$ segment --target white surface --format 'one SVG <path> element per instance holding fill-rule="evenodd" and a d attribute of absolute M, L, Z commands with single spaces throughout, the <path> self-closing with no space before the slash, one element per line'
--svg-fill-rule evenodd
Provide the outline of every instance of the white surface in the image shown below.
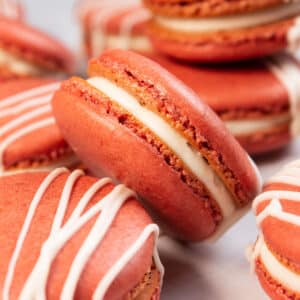
<path fill-rule="evenodd" d="M 267 299 L 261 290 L 255 278 L 250 272 L 249 265 L 245 257 L 245 248 L 256 240 L 257 232 L 254 217 L 249 213 L 245 218 L 230 230 L 220 241 L 213 245 L 182 245 L 163 237 L 160 242 L 161 257 L 166 268 L 166 276 L 161 300 L 263 300 Z M 28 14 L 30 22 L 58 37 L 67 43 L 74 49 L 79 49 L 78 29 L 71 17 L 72 0 L 24 0 L 27 5 Z M 257 160 L 264 177 L 268 178 L 281 168 L 286 163 L 300 158 L 300 139 L 286 149 L 275 154 L 266 156 Z"/>

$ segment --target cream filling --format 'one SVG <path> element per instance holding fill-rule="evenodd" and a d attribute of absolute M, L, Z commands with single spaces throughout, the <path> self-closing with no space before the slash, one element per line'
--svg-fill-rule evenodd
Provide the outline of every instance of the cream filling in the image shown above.
<path fill-rule="evenodd" d="M 260 257 L 260 258 L 268 272 L 276 281 L 296 293 L 300 293 L 300 275 L 295 273 L 283 265 L 274 255 L 268 248 L 262 237 L 261 239 L 257 244 L 259 248 L 255 250 L 256 257 Z"/>
<path fill-rule="evenodd" d="M 108 35 L 107 38 L 107 48 L 111 49 L 116 48 L 123 49 L 127 50 L 128 49 L 139 51 L 149 51 L 151 50 L 151 46 L 150 42 L 147 37 L 142 35 L 134 36 L 111 35 L 110 35 Z"/>
<path fill-rule="evenodd" d="M 155 17 L 157 23 L 165 27 L 176 31 L 193 32 L 204 32 L 232 30 L 237 29 L 253 27 L 275 22 L 295 16 L 300 13 L 300 4 L 299 0 L 295 0 L 289 3 L 286 3 L 277 7 L 267 9 L 260 11 L 245 14 L 224 16 L 205 18 L 174 18 L 158 16 Z"/>
<path fill-rule="evenodd" d="M 23 60 L 0 48 L 0 66 L 6 66 L 13 72 L 20 75 L 39 75 L 43 73 L 43 70 L 29 62 L 27 62 Z"/>
<path fill-rule="evenodd" d="M 271 129 L 272 129 L 277 126 L 292 122 L 291 121 L 291 117 L 289 113 L 286 113 L 281 115 L 263 119 L 253 120 L 233 120 L 225 121 L 226 126 L 233 135 L 238 136 L 246 135 L 256 133 L 260 131 Z"/>
<path fill-rule="evenodd" d="M 177 155 L 195 176 L 205 185 L 219 205 L 222 211 L 225 222 L 234 215 L 236 209 L 233 198 L 222 181 L 210 166 L 206 162 L 199 152 L 199 151 L 190 146 L 188 140 L 184 137 L 172 127 L 162 118 L 150 110 L 142 106 L 137 99 L 115 84 L 105 78 L 99 77 L 96 77 L 88 79 L 89 84 L 108 96 L 113 101 L 128 111 L 138 120 L 148 128 Z"/>

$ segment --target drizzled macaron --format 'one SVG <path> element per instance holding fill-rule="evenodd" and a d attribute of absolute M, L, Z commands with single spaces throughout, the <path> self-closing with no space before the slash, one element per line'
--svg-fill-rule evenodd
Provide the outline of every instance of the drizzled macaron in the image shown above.
<path fill-rule="evenodd" d="M 79 163 L 75 155 L 63 138 L 57 126 L 53 117 L 50 103 L 54 92 L 60 87 L 60 82 L 46 79 L 18 79 L 1 84 L 0 91 L 0 175 L 6 174 L 12 172 L 18 172 L 27 169 L 47 168 L 52 169 L 58 166 L 73 166 Z"/>
<path fill-rule="evenodd" d="M 241 1 L 211 0 L 199 1 L 191 0 L 187 1 L 171 0 L 144 0 L 144 4 L 153 11 L 153 18 L 149 25 L 149 35 L 154 46 L 162 52 L 174 57 L 185 60 L 211 63 L 235 61 L 256 58 L 272 54 L 284 49 L 288 48 L 294 51 L 298 48 L 300 39 L 300 23 L 298 17 L 300 13 L 300 2 L 296 0 L 273 0 L 259 1 L 251 0 Z"/>
<path fill-rule="evenodd" d="M 106 300 L 117 299 L 140 300 L 158 300 L 164 271 L 159 259 L 156 246 L 158 228 L 136 200 L 134 192 L 123 185 L 114 186 L 108 178 L 100 179 L 84 176 L 83 172 L 78 170 L 71 173 L 62 167 L 51 172 L 34 172 L 0 177 L 0 232 L 1 252 L 0 273 L 0 292 L 2 300 L 15 299 L 27 300 L 32 299 L 89 299 Z"/>
<path fill-rule="evenodd" d="M 96 174 L 103 170 L 132 188 L 148 203 L 176 236 L 183 240 L 198 241 L 220 234 L 242 215 L 260 189 L 260 181 L 256 169 L 248 156 L 214 113 L 197 97 L 195 93 L 159 65 L 133 52 L 111 49 L 89 63 L 89 80 L 73 78 L 65 82 L 53 98 L 53 110 L 58 124 L 64 136 L 71 146 L 87 166 Z"/>

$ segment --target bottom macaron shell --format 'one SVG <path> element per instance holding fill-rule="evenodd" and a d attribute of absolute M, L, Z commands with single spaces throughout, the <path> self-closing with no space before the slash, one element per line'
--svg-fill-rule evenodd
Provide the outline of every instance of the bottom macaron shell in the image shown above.
<path fill-rule="evenodd" d="M 300 295 L 295 295 L 294 293 L 290 292 L 279 283 L 270 276 L 260 260 L 256 260 L 256 266 L 255 270 L 258 277 L 261 285 L 266 293 L 269 295 L 270 299 L 275 300 L 300 300 Z"/>
<path fill-rule="evenodd" d="M 123 182 L 133 189 L 138 190 L 141 197 L 146 196 L 150 204 L 170 226 L 169 230 L 180 239 L 194 241 L 202 240 L 212 234 L 216 228 L 216 223 L 205 199 L 201 199 L 187 186 L 179 175 L 166 163 L 164 158 L 146 141 L 138 137 L 126 127 L 122 125 L 122 115 L 115 118 L 99 111 L 107 109 L 103 106 L 97 106 L 97 99 L 94 104 L 81 98 L 81 91 L 87 92 L 88 87 L 86 83 L 75 81 L 70 89 L 73 93 L 59 90 L 54 97 L 53 106 L 55 116 L 64 136 L 68 137 L 68 141 L 85 163 L 96 175 L 103 171 Z M 123 149 L 126 154 L 123 156 Z"/>
<path fill-rule="evenodd" d="M 151 223 L 149 216 L 134 199 L 130 198 L 121 208 L 109 230 L 85 267 L 79 281 L 74 299 L 91 299 L 100 278 L 104 276 L 111 266 L 136 239 L 146 225 Z M 0 275 L 0 284 L 2 288 L 8 265 L 30 203 L 40 185 L 45 178 L 46 173 L 26 173 L 18 175 L 2 177 L 0 181 L 0 241 L 3 246 L 1 250 Z M 37 209 L 17 262 L 15 275 L 11 287 L 11 299 L 18 299 L 19 294 L 35 263 L 40 254 L 40 247 L 49 233 L 57 207 L 57 201 L 60 197 L 67 178 L 67 173 L 58 177 L 48 188 Z M 66 244 L 56 257 L 54 261 L 49 275 L 47 287 L 47 299 L 58 299 L 71 265 L 78 250 L 87 236 L 94 222 L 90 219 Z M 110 286 L 104 299 L 115 300 L 125 297 L 138 283 L 136 279 L 142 278 L 152 263 L 153 239 L 149 238 L 132 260 L 119 274 L 114 282 Z M 85 176 L 78 179 L 72 191 L 71 200 L 67 208 L 66 217 L 67 221 L 83 194 L 98 180 Z M 112 184 L 108 184 L 95 194 L 90 203 L 91 207 L 106 195 L 111 192 L 113 188 Z"/>
<path fill-rule="evenodd" d="M 187 61 L 193 61 L 210 63 L 221 62 L 228 62 L 244 60 L 262 57 L 275 53 L 283 49 L 287 46 L 287 41 L 286 37 L 288 29 L 291 25 L 293 21 L 289 20 L 248 30 L 243 30 L 235 32 L 220 32 L 201 35 L 177 32 L 173 32 L 158 25 L 153 20 L 150 24 L 149 35 L 155 49 L 176 58 Z"/>

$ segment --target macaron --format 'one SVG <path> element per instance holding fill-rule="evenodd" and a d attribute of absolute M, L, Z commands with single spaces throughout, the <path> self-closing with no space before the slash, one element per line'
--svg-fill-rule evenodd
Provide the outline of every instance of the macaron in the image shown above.
<path fill-rule="evenodd" d="M 58 166 L 73 166 L 77 164 L 78 160 L 62 136 L 59 129 L 56 124 L 52 114 L 50 102 L 54 92 L 60 87 L 60 82 L 46 79 L 19 79 L 0 84 L 0 175 L 32 169 L 36 169 L 43 168 L 52 169 Z"/>
<path fill-rule="evenodd" d="M 253 207 L 261 233 L 255 245 L 249 249 L 249 257 L 251 261 L 253 269 L 257 275 L 263 288 L 272 300 L 296 300 L 300 299 L 300 217 L 300 161 L 295 161 L 286 166 L 269 180 L 264 187 L 264 192 L 255 199 Z"/>
<path fill-rule="evenodd" d="M 90 62 L 88 71 L 89 79 L 72 78 L 64 82 L 53 98 L 53 112 L 63 135 L 86 165 L 96 174 L 103 171 L 134 189 L 155 212 L 160 220 L 164 222 L 167 231 L 182 240 L 191 241 L 199 241 L 220 236 L 228 227 L 244 214 L 253 199 L 260 189 L 260 179 L 256 168 L 246 153 L 225 127 L 223 123 L 206 104 L 200 101 L 196 94 L 175 77 L 154 62 L 134 52 L 118 50 L 110 50 Z"/>
<path fill-rule="evenodd" d="M 231 132 L 248 152 L 252 155 L 262 154 L 279 149 L 286 145 L 300 134 L 300 63 L 292 56 L 284 53 L 261 60 L 220 66 L 206 66 L 195 64 L 183 64 L 160 55 L 154 54 L 149 56 L 179 78 L 196 92 L 202 100 L 206 102 L 220 117 Z"/>
<path fill-rule="evenodd" d="M 14 78 L 38 76 L 48 76 L 61 75 L 64 73 L 72 72 L 74 68 L 74 59 L 73 55 L 68 49 L 55 39 L 40 31 L 22 22 L 1 16 L 0 19 L 0 81 Z"/>
<path fill-rule="evenodd" d="M 300 35 L 300 22 L 299 18 L 300 10 L 300 5 L 299 1 L 290 0 L 242 1 L 211 0 L 199 1 L 190 0 L 183 2 L 179 0 L 143 0 L 144 4 L 153 11 L 153 18 L 149 25 L 149 35 L 154 47 L 164 53 L 182 60 L 209 63 L 216 63 L 246 60 L 273 54 L 287 48 L 294 51 L 299 47 Z"/>
<path fill-rule="evenodd" d="M 131 3 L 121 3 L 115 2 L 107 3 L 91 1 L 84 2 L 77 8 L 82 26 L 84 44 L 86 51 L 88 57 L 95 57 L 102 53 L 106 49 L 118 48 L 128 50 L 128 49 L 143 52 L 147 52 L 151 51 L 151 46 L 149 41 L 145 34 L 145 23 L 150 20 L 150 13 L 136 1 Z"/>
<path fill-rule="evenodd" d="M 3 15 L 7 17 L 15 19 L 19 19 L 19 20 L 23 18 L 23 7 L 22 7 L 20 2 L 15 0 L 0 0 L 0 15 Z"/>
<path fill-rule="evenodd" d="M 79 170 L 70 173 L 67 169 L 62 168 L 49 172 L 24 173 L 0 178 L 0 233 L 1 249 L 0 276 L 1 299 L 133 299 L 158 300 L 163 276 L 163 269 L 157 252 L 156 241 L 159 230 L 135 198 L 134 192 L 123 185 L 114 186 L 109 178 L 97 179 L 86 176 Z"/>

